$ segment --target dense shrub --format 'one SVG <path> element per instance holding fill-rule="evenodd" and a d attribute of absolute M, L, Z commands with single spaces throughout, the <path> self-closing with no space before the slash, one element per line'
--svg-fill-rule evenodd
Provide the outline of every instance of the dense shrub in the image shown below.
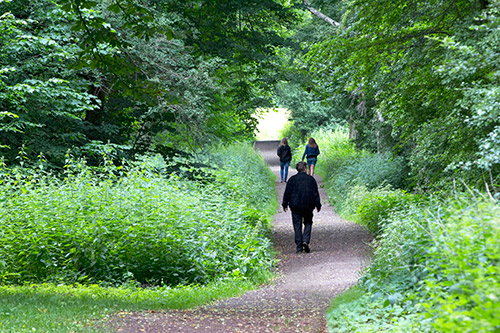
<path fill-rule="evenodd" d="M 362 279 L 363 295 L 331 310 L 328 315 L 330 325 L 337 331 L 343 331 L 336 325 L 341 325 L 339 318 L 347 319 L 350 327 L 356 327 L 358 332 L 387 331 L 404 332 L 409 331 L 470 332 L 494 332 L 500 328 L 500 321 L 497 315 L 500 296 L 500 246 L 500 208 L 496 202 L 480 199 L 474 199 L 469 197 L 429 201 L 425 208 L 412 206 L 406 213 L 393 214 L 376 245 L 373 262 Z"/>
<path fill-rule="evenodd" d="M 401 159 L 397 158 L 392 158 L 387 154 L 373 154 L 365 151 L 361 151 L 351 156 L 333 170 L 329 170 L 329 177 L 327 181 L 327 192 L 330 198 L 335 205 L 341 212 L 346 206 L 350 204 L 347 194 L 356 186 L 364 186 L 369 189 L 374 189 L 381 186 L 391 185 L 394 189 L 402 186 L 402 179 L 401 172 L 403 168 L 403 163 Z"/>
<path fill-rule="evenodd" d="M 293 121 L 288 121 L 284 126 L 279 133 L 279 139 L 286 137 L 291 148 L 294 149 L 301 145 L 303 140 L 303 136 L 299 129 L 295 126 Z"/>
<path fill-rule="evenodd" d="M 376 236 L 381 233 L 385 225 L 386 220 L 394 213 L 407 210 L 410 205 L 422 200 L 420 196 L 414 194 L 410 194 L 402 190 L 393 190 L 389 185 L 373 189 L 370 189 L 363 185 L 357 185 L 350 188 L 346 196 L 346 204 L 342 212 L 343 216 L 348 219 L 352 220 L 366 227 L 370 232 Z"/>
<path fill-rule="evenodd" d="M 422 304 L 429 311 L 425 316 L 430 318 L 435 329 L 442 332 L 496 332 L 500 330 L 500 318 L 498 314 L 500 306 L 500 207 L 491 201 L 463 199 L 451 201 L 442 209 L 426 216 L 427 220 L 433 220 L 433 226 L 431 235 L 433 243 L 424 263 L 429 271 L 422 294 L 424 298 Z"/>
<path fill-rule="evenodd" d="M 413 206 L 406 211 L 392 214 L 391 218 L 386 221 L 386 226 L 379 239 L 375 244 L 374 258 L 365 275 L 362 279 L 364 286 L 370 291 L 378 291 L 383 289 L 388 293 L 403 293 L 409 289 L 418 287 L 417 283 L 425 278 L 428 273 L 428 268 L 420 264 L 420 260 L 426 257 L 429 247 L 432 246 L 432 239 L 429 235 L 432 222 L 425 219 L 426 211 Z"/>
<path fill-rule="evenodd" d="M 161 173 L 168 168 L 163 159 L 156 157 L 145 158 L 137 165 L 121 168 L 107 167 L 108 175 L 96 174 L 84 165 L 70 172 L 61 180 L 50 175 L 40 173 L 24 178 L 16 171 L 4 172 L 0 202 L 0 220 L 2 224 L 0 235 L 0 283 L 40 282 L 44 281 L 67 282 L 99 282 L 118 283 L 129 280 L 145 283 L 164 283 L 170 285 L 182 283 L 201 283 L 226 277 L 251 277 L 266 269 L 271 263 L 269 240 L 264 236 L 268 231 L 268 213 L 277 205 L 271 184 L 272 174 L 261 158 L 249 147 L 232 149 L 231 158 L 225 150 L 214 154 L 215 160 L 225 160 L 221 168 L 207 169 L 205 173 L 213 175 L 210 181 L 185 180 L 174 174 Z"/>
<path fill-rule="evenodd" d="M 341 145 L 332 140 L 331 134 L 319 131 L 314 135 L 323 150 L 317 170 L 326 178 L 326 188 L 330 201 L 341 215 L 364 225 L 377 236 L 374 245 L 373 261 L 365 272 L 358 289 L 343 295 L 327 313 L 328 324 L 333 332 L 368 332 L 381 331 L 404 332 L 416 331 L 423 332 L 494 332 L 500 330 L 500 320 L 497 315 L 500 296 L 500 208 L 497 202 L 466 196 L 440 194 L 428 198 L 403 191 L 405 170 L 403 160 L 386 155 L 376 155 L 362 151 L 356 151 L 348 142 L 346 133 L 337 132 Z"/>
<path fill-rule="evenodd" d="M 311 134 L 319 144 L 321 153 L 318 159 L 317 171 L 326 181 L 326 190 L 330 202 L 338 213 L 347 218 L 352 219 L 364 225 L 375 234 L 379 233 L 382 220 L 386 217 L 395 209 L 402 209 L 407 206 L 406 202 L 411 201 L 410 196 L 399 190 L 392 190 L 404 187 L 404 161 L 400 158 L 385 154 L 375 154 L 364 151 L 358 151 L 348 137 L 348 133 L 346 129 L 339 128 L 335 130 L 319 130 Z M 296 153 L 301 158 L 303 151 L 303 147 L 299 147 Z"/>
<path fill-rule="evenodd" d="M 255 153 L 252 147 L 245 145 L 233 145 L 229 146 L 219 146 L 209 155 L 205 157 L 209 164 L 216 167 L 215 173 L 218 181 L 223 186 L 219 186 L 221 190 L 227 191 L 227 200 L 243 202 L 253 208 L 261 210 L 269 214 L 274 214 L 276 206 L 271 203 L 276 203 L 276 195 L 274 189 L 274 175 L 260 155 Z M 263 215 L 259 211 L 257 215 Z"/>
<path fill-rule="evenodd" d="M 382 154 L 373 154 L 363 151 L 357 155 L 355 159 L 350 160 L 339 168 L 336 172 L 337 175 L 336 184 L 348 183 L 353 180 L 357 180 L 358 183 L 366 186 L 369 188 L 374 188 L 388 184 L 396 188 L 402 188 L 404 176 L 402 172 L 404 168 L 403 160 L 386 153 Z"/>
<path fill-rule="evenodd" d="M 357 153 L 355 147 L 348 139 L 348 133 L 346 129 L 338 126 L 336 129 L 329 130 L 325 129 L 318 129 L 304 139 L 307 141 L 309 137 L 314 137 L 320 149 L 320 153 L 316 167 L 316 171 L 323 177 L 328 178 L 332 170 L 335 170 L 347 160 Z M 295 163 L 296 162 L 300 161 L 305 149 L 306 142 L 298 142 L 294 142 L 295 149 L 293 154 Z"/>
<path fill-rule="evenodd" d="M 318 159 L 318 163 L 316 167 L 317 172 L 325 178 L 329 178 L 343 165 L 349 160 L 356 156 L 357 152 L 354 144 L 348 140 L 349 135 L 347 129 L 343 127 L 338 127 L 335 129 L 328 130 L 324 129 L 320 129 L 312 133 L 311 137 L 314 137 L 320 148 L 321 153 Z M 304 147 L 302 147 L 302 154 L 304 151 Z"/>
<path fill-rule="evenodd" d="M 390 305 L 390 301 L 382 297 L 378 297 L 368 293 L 363 289 L 354 287 L 345 293 L 351 297 L 340 296 L 338 302 L 337 299 L 327 312 L 326 317 L 331 332 L 341 333 L 362 332 L 397 332 L 401 333 L 406 332 L 431 332 L 432 328 L 428 320 L 424 319 L 418 310 L 418 306 L 413 307 L 411 312 L 408 307 L 403 305 L 397 304 Z"/>

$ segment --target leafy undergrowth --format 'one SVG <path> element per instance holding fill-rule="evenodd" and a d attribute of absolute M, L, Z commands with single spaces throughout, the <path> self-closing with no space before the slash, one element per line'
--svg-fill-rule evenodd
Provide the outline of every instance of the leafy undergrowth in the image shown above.
<path fill-rule="evenodd" d="M 220 147 L 202 157 L 167 162 L 159 156 L 143 157 L 137 162 L 118 167 L 109 164 L 97 170 L 79 162 L 69 162 L 64 177 L 34 170 L 12 170 L 4 167 L 1 172 L 0 217 L 1 224 L 0 241 L 0 331 L 45 330 L 65 331 L 88 325 L 89 319 L 102 319 L 100 314 L 123 309 L 179 308 L 238 293 L 266 279 L 274 262 L 269 236 L 270 219 L 277 206 L 273 174 L 263 160 L 250 145 L 235 145 L 227 147 Z M 179 172 L 171 173 L 168 162 L 183 165 Z M 57 327 L 59 323 L 67 328 Z"/>
<path fill-rule="evenodd" d="M 386 227 L 377 242 L 373 261 L 362 280 L 358 294 L 353 298 L 332 307 L 327 316 L 330 329 L 335 332 L 340 331 L 370 332 L 377 331 L 400 332 L 495 332 L 500 330 L 500 319 L 497 314 L 500 308 L 500 208 L 497 203 L 490 200 L 467 197 L 433 201 L 424 207 L 415 207 L 393 214 L 387 221 Z"/>
<path fill-rule="evenodd" d="M 311 134 L 319 144 L 321 150 L 316 167 L 316 172 L 326 180 L 325 189 L 328 195 L 329 202 L 335 207 L 336 212 L 344 218 L 355 221 L 364 226 L 376 236 L 380 233 L 384 226 L 385 219 L 394 211 L 402 210 L 419 201 L 420 197 L 400 189 L 404 187 L 403 171 L 405 167 L 402 159 L 388 154 L 374 154 L 364 150 L 356 150 L 355 146 L 349 139 L 349 135 L 346 129 L 339 128 L 335 130 L 319 130 Z"/>
<path fill-rule="evenodd" d="M 162 174 L 167 165 L 160 157 L 145 158 L 142 162 L 125 170 L 111 167 L 107 174 L 96 174 L 84 166 L 60 180 L 50 175 L 36 174 L 22 179 L 16 172 L 3 177 L 0 216 L 2 223 L 0 258 L 0 280 L 2 284 L 31 282 L 98 283 L 105 282 L 113 284 L 134 281 L 145 284 L 175 285 L 193 283 L 203 283 L 226 277 L 249 277 L 265 270 L 271 265 L 270 242 L 266 236 L 269 225 L 269 216 L 263 210 L 273 206 L 273 190 L 269 183 L 270 175 L 262 159 L 254 157 L 248 150 L 232 149 L 232 160 L 215 154 L 217 160 L 224 159 L 223 168 L 207 169 L 198 181 L 185 180 L 174 174 Z"/>
<path fill-rule="evenodd" d="M 339 130 L 334 132 L 319 131 L 314 134 L 322 149 L 323 160 L 318 163 L 318 172 L 326 177 L 326 191 L 337 212 L 345 218 L 355 221 L 367 227 L 376 237 L 372 263 L 364 273 L 359 285 L 335 300 L 327 313 L 328 324 L 331 332 L 496 332 L 500 330 L 500 268 L 500 207 L 495 200 L 487 198 L 478 193 L 427 196 L 405 192 L 401 174 L 404 168 L 401 160 L 385 155 L 378 155 L 356 150 L 348 141 L 347 133 Z"/>
<path fill-rule="evenodd" d="M 354 286 L 332 301 L 332 304 L 327 311 L 327 320 L 330 331 L 342 333 L 355 332 L 416 332 L 424 332 L 428 331 L 428 320 L 422 320 L 415 308 L 407 309 L 406 307 L 398 305 L 388 306 L 383 298 L 377 298 L 367 292 L 358 286 Z"/>

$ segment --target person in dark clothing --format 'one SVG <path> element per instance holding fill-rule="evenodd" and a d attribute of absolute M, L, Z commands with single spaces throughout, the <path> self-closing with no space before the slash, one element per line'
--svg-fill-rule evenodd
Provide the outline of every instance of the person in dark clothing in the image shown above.
<path fill-rule="evenodd" d="M 294 229 L 296 246 L 297 252 L 310 252 L 309 242 L 310 243 L 313 218 L 313 211 L 315 207 L 319 213 L 321 209 L 321 203 L 317 183 L 315 179 L 306 173 L 307 164 L 301 161 L 297 163 L 296 168 L 298 173 L 290 178 L 286 186 L 283 197 L 282 206 L 285 212 L 290 208 L 292 215 L 292 220 Z M 304 230 L 301 229 L 304 224 Z"/>
<path fill-rule="evenodd" d="M 283 181 L 287 181 L 289 165 L 292 159 L 292 155 L 291 150 L 288 144 L 287 138 L 283 138 L 281 141 L 279 146 L 277 150 L 277 155 L 279 156 L 280 160 L 280 167 L 281 183 L 283 183 Z"/>
<path fill-rule="evenodd" d="M 314 169 L 317 162 L 317 157 L 320 153 L 319 148 L 314 138 L 310 137 L 306 145 L 304 153 L 302 157 L 302 161 L 304 161 L 304 158 L 307 157 L 308 174 L 312 176 L 314 175 Z"/>

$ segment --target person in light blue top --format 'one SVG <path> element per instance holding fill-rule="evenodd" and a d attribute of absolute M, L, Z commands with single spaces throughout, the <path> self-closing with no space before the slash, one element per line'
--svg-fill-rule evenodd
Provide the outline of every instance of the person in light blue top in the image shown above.
<path fill-rule="evenodd" d="M 314 169 L 317 162 L 317 157 L 320 153 L 319 148 L 314 138 L 310 137 L 306 145 L 304 153 L 302 157 L 302 162 L 307 156 L 307 160 L 308 174 L 311 176 L 315 175 L 314 174 Z"/>

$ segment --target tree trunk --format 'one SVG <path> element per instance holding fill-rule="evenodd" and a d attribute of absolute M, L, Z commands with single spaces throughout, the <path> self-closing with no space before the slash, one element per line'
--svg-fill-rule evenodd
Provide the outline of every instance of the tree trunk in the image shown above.
<path fill-rule="evenodd" d="M 357 138 L 358 133 L 355 127 L 354 119 L 353 119 L 351 115 L 349 118 L 349 140 L 356 140 Z"/>
<path fill-rule="evenodd" d="M 308 0 L 304 0 L 303 3 L 308 10 L 314 15 L 319 18 L 331 25 L 336 26 L 340 26 L 340 23 L 337 22 L 326 15 L 315 9 L 316 8 L 311 7 L 310 3 Z"/>

